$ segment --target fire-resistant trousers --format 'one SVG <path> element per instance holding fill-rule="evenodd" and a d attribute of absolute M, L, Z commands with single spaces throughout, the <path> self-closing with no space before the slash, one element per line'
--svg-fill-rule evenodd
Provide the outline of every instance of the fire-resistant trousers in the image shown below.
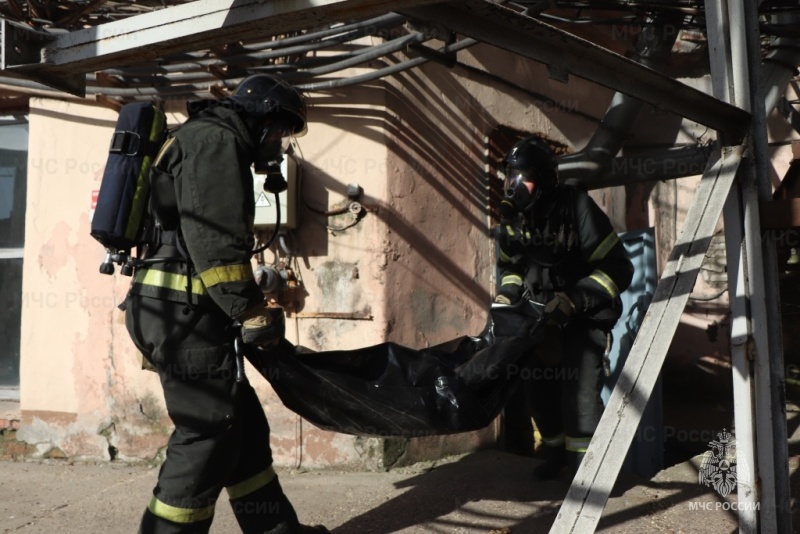
<path fill-rule="evenodd" d="M 185 304 L 130 294 L 125 303 L 127 328 L 136 346 L 157 371 L 162 385 L 168 413 L 175 427 L 168 443 L 166 454 L 152 498 L 143 516 L 139 533 L 144 534 L 202 534 L 208 532 L 213 518 L 216 500 L 225 487 L 235 515 L 243 532 L 264 534 L 272 529 L 289 532 L 296 528 L 297 518 L 292 506 L 284 495 L 272 466 L 268 422 L 256 393 L 246 381 L 236 382 L 236 364 L 230 320 L 220 312 L 189 308 Z"/>
<path fill-rule="evenodd" d="M 523 374 L 522 386 L 510 400 L 506 410 L 506 431 L 508 447 L 512 452 L 525 453 L 532 452 L 532 428 L 530 422 L 531 415 L 545 445 L 553 447 L 565 446 L 569 455 L 580 459 L 596 429 L 604 409 L 601 394 L 604 379 L 603 358 L 606 347 L 606 332 L 592 327 L 585 321 L 576 319 L 560 332 L 554 331 L 547 335 L 557 337 L 545 340 L 524 368 L 519 371 Z"/>

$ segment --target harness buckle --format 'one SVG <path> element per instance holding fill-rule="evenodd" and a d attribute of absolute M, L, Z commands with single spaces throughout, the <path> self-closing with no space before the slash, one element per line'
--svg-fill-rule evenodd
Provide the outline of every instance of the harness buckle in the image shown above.
<path fill-rule="evenodd" d="M 115 131 L 112 136 L 109 152 L 120 154 L 127 156 L 134 157 L 139 155 L 141 144 L 141 139 L 138 133 L 131 131 Z"/>

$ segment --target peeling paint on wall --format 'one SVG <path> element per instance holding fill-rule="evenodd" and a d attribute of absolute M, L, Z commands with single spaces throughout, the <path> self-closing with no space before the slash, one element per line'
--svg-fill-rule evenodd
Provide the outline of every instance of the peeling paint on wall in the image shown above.
<path fill-rule="evenodd" d="M 321 312 L 349 312 L 360 308 L 361 289 L 358 283 L 358 267 L 357 263 L 327 261 L 315 268 L 317 286 L 320 290 L 319 297 Z"/>

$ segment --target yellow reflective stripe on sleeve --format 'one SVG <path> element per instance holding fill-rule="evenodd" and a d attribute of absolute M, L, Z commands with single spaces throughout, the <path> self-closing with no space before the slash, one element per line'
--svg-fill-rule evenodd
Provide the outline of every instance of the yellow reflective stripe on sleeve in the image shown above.
<path fill-rule="evenodd" d="M 616 233 L 612 231 L 597 247 L 591 255 L 588 261 L 591 262 L 597 261 L 603 259 L 608 253 L 619 241 L 619 239 Z"/>
<path fill-rule="evenodd" d="M 614 281 L 607 275 L 603 272 L 599 270 L 594 270 L 588 277 L 593 280 L 599 284 L 610 294 L 612 298 L 616 298 L 619 294 L 618 288 Z"/>
<path fill-rule="evenodd" d="M 243 481 L 228 487 L 226 489 L 230 499 L 234 499 L 242 497 L 251 493 L 267 485 L 275 478 L 276 474 L 273 467 L 271 465 L 269 468 Z"/>
<path fill-rule="evenodd" d="M 501 248 L 500 250 L 500 261 L 505 262 L 509 262 L 511 261 L 511 257 L 506 254 Z"/>
<path fill-rule="evenodd" d="M 518 275 L 507 275 L 502 278 L 502 285 L 514 285 L 521 286 L 523 283 L 522 277 Z"/>
<path fill-rule="evenodd" d="M 213 267 L 200 273 L 199 276 L 207 288 L 212 287 L 220 283 L 225 283 L 245 281 L 254 279 L 253 271 L 250 263 L 244 264 L 228 265 Z"/>
<path fill-rule="evenodd" d="M 196 509 L 175 507 L 162 502 L 153 496 L 148 506 L 149 511 L 158 517 L 174 522 L 184 524 L 198 522 L 208 519 L 214 515 L 215 505 Z"/>
<path fill-rule="evenodd" d="M 566 436 L 566 450 L 576 452 L 585 452 L 587 450 L 592 437 L 578 438 L 573 437 L 569 436 Z"/>
<path fill-rule="evenodd" d="M 134 283 L 165 288 L 177 291 L 185 292 L 187 285 L 187 276 L 176 273 L 171 273 L 154 269 L 141 269 L 136 272 L 134 279 Z M 202 281 L 192 278 L 191 292 L 195 294 L 202 295 L 206 293 L 205 288 Z"/>
<path fill-rule="evenodd" d="M 507 225 L 506 228 L 506 230 L 508 234 L 510 237 L 514 237 L 515 235 L 515 233 L 513 227 L 509 225 Z"/>

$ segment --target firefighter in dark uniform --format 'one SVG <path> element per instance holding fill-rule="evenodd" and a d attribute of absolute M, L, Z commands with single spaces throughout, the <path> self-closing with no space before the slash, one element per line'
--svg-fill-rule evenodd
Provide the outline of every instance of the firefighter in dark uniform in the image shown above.
<path fill-rule="evenodd" d="M 283 310 L 265 307 L 263 294 L 253 277 L 250 260 L 253 252 L 255 204 L 251 168 L 280 164 L 283 138 L 306 132 L 306 109 L 302 96 L 292 87 L 274 76 L 256 75 L 245 79 L 227 99 L 193 102 L 189 107 L 190 118 L 168 136 L 153 164 L 151 207 L 155 229 L 147 253 L 148 264 L 136 270 L 125 306 L 127 328 L 135 344 L 159 374 L 168 412 L 175 426 L 153 495 L 141 521 L 140 534 L 208 533 L 218 497 L 224 487 L 242 532 L 264 534 L 326 533 L 328 529 L 301 525 L 279 482 L 272 465 L 268 423 L 258 397 L 246 380 L 238 379 L 234 344 L 237 334 L 246 342 L 265 347 L 283 338 Z"/>
<path fill-rule="evenodd" d="M 507 405 L 507 442 L 511 450 L 533 449 L 531 415 L 541 435 L 545 460 L 533 473 L 538 480 L 554 479 L 565 466 L 577 469 L 602 414 L 601 390 L 604 378 L 604 358 L 612 329 L 622 312 L 620 294 L 630 283 L 633 271 L 632 264 L 609 219 L 583 188 L 558 183 L 556 158 L 550 144 L 538 137 L 529 137 L 515 144 L 503 161 L 505 199 L 501 202 L 501 223 L 497 229 L 498 255 L 498 284 L 495 303 L 515 304 L 524 296 L 545 304 L 549 319 L 546 336 L 531 358 L 531 369 L 518 402 Z"/>

